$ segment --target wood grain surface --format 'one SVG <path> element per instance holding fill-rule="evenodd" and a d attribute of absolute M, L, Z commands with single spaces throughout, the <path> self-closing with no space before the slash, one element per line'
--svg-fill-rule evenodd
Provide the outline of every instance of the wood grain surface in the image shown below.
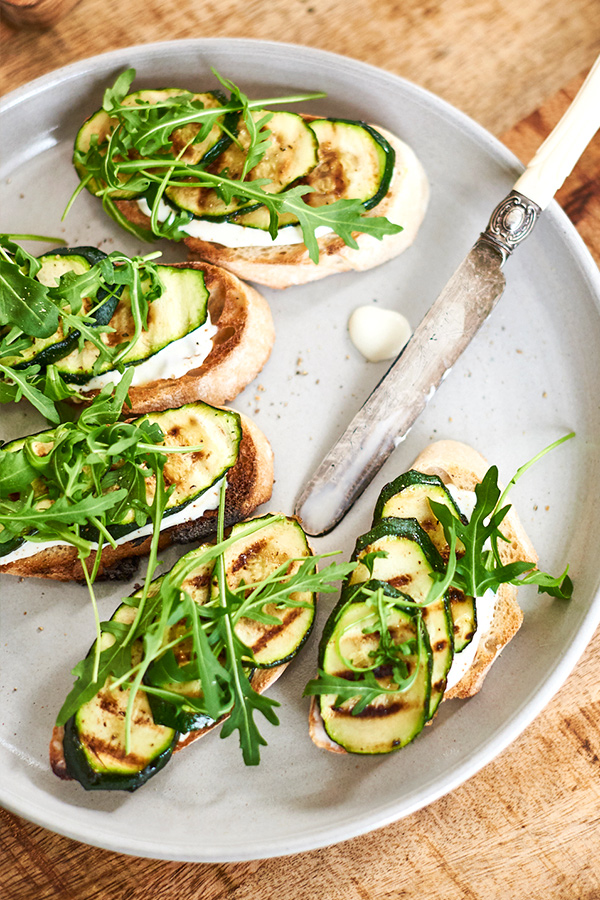
<path fill-rule="evenodd" d="M 510 748 L 462 787 L 423 810 L 391 826 L 335 846 L 287 858 L 238 864 L 180 864 L 130 858 L 86 846 L 53 834 L 0 809 L 0 897 L 4 900 L 281 900 L 529 900 L 600 900 L 600 636 L 597 632 L 574 672 L 548 707 Z M 193 3 L 185 0 L 81 0 L 50 32 L 23 32 L 0 23 L 2 90 L 6 91 L 65 63 L 121 46 L 167 38 L 229 35 L 286 40 L 333 50 L 382 66 L 429 88 L 474 116 L 526 162 L 562 113 L 600 48 L 600 5 L 597 0 L 478 0 L 387 0 L 352 2 L 337 0 L 273 0 L 268 6 L 255 0 Z M 600 262 L 600 139 L 598 135 L 558 197 L 596 258 Z"/>

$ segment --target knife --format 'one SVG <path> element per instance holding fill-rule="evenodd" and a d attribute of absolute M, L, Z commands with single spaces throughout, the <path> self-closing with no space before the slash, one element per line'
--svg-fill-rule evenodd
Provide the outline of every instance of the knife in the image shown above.
<path fill-rule="evenodd" d="M 600 126 L 600 56 L 567 111 L 537 152 L 506 198 L 495 208 L 487 226 L 419 325 L 410 340 L 317 469 L 297 500 L 295 511 L 307 533 L 314 536 L 328 533 L 334 528 L 372 480 L 390 454 L 406 436 L 410 428 L 438 387 L 496 305 L 506 285 L 502 266 L 514 250 L 530 233 L 539 215 L 547 206 Z"/>

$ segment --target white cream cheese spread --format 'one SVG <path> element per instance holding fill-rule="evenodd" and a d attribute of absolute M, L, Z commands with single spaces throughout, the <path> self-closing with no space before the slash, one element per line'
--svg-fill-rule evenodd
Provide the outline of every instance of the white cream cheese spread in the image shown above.
<path fill-rule="evenodd" d="M 137 366 L 133 366 L 134 375 L 132 381 L 132 386 L 143 385 L 164 379 L 176 379 L 201 366 L 212 350 L 212 339 L 219 329 L 211 322 L 209 314 L 204 324 L 178 340 L 174 341 Z M 93 377 L 84 384 L 79 385 L 75 384 L 71 385 L 76 392 L 83 393 L 100 389 L 108 383 L 118 383 L 124 374 L 114 369 Z"/>
<path fill-rule="evenodd" d="M 206 511 L 217 509 L 219 502 L 219 495 L 223 479 L 220 479 L 195 500 L 180 510 L 163 518 L 161 530 L 193 520 L 200 518 Z M 10 553 L 0 557 L 0 565 L 28 558 L 41 551 L 60 546 L 66 546 L 64 542 L 59 541 L 37 542 L 25 540 L 23 544 Z M 153 530 L 153 522 L 148 523 L 115 540 L 118 545 L 152 534 Z M 97 549 L 98 543 L 92 543 L 93 549 Z"/>

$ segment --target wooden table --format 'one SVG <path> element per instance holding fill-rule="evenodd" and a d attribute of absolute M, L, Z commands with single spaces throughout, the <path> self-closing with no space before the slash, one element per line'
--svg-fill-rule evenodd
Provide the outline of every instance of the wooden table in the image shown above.
<path fill-rule="evenodd" d="M 491 900 L 599 900 L 600 889 L 600 636 L 597 632 L 573 674 L 543 713 L 509 749 L 457 791 L 397 824 L 336 846 L 288 858 L 242 864 L 204 865 L 168 863 L 124 857 L 64 839 L 0 810 L 0 896 L 9 900 L 150 900 L 262 900 L 302 896 L 305 900 Z M 169 38 L 225 36 L 267 38 L 304 44 L 339 52 L 388 69 L 425 86 L 474 117 L 526 161 L 561 114 L 600 49 L 600 5 L 597 0 L 446 0 L 315 0 L 204 0 L 80 0 L 48 31 L 15 30 L 6 21 L 0 25 L 2 92 L 69 62 L 118 47 Z M 600 262 L 600 138 L 595 139 L 559 199 Z M 1 12 L 10 0 L 0 0 Z"/>

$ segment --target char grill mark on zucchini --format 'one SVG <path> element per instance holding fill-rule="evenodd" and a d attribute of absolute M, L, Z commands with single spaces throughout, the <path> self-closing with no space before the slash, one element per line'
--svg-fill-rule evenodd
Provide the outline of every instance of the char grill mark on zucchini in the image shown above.
<path fill-rule="evenodd" d="M 310 172 L 317 162 L 317 138 L 301 116 L 293 113 L 274 112 L 265 127 L 270 133 L 270 144 L 261 160 L 244 179 L 249 182 L 260 179 L 270 180 L 262 187 L 267 193 L 278 193 Z M 243 209 L 247 211 L 258 209 L 256 201 L 238 197 L 226 201 L 212 188 L 191 187 L 168 187 L 165 192 L 166 197 L 177 207 L 192 213 L 195 217 L 220 221 Z M 228 178 L 241 180 L 250 138 L 244 119 L 239 117 L 236 142 L 227 147 L 206 169 L 214 174 L 224 173 Z M 265 110 L 257 110 L 251 114 L 257 124 L 265 115 Z"/>
<path fill-rule="evenodd" d="M 455 517 L 466 521 L 447 488 L 438 476 L 425 474 L 411 469 L 384 487 L 377 502 L 374 513 L 374 522 L 390 517 L 401 518 L 415 518 L 427 533 L 436 549 L 446 564 L 449 551 L 443 528 L 430 507 L 429 499 L 448 507 Z M 472 640 L 477 626 L 475 598 L 466 596 L 462 591 L 452 588 L 448 593 L 454 640 L 454 652 L 461 652 Z M 456 553 L 460 556 L 464 549 L 459 541 Z"/>
<path fill-rule="evenodd" d="M 206 138 L 201 143 L 192 143 L 200 129 L 200 124 L 192 123 L 175 130 L 171 136 L 174 154 L 183 153 L 182 158 L 193 163 L 201 162 L 208 163 L 221 153 L 232 141 L 231 133 L 235 130 L 236 114 L 224 116 L 223 124 L 226 130 L 216 123 Z M 109 141 L 110 136 L 117 124 L 117 120 L 101 109 L 88 118 L 76 136 L 73 161 L 79 176 L 82 181 L 88 178 L 88 174 L 80 158 L 89 150 L 94 140 L 100 148 Z M 160 90 L 143 90 L 132 93 L 123 99 L 123 105 L 134 107 L 146 106 L 150 107 L 167 99 L 187 93 L 178 88 Z M 225 96 L 219 91 L 211 91 L 192 95 L 193 99 L 202 102 L 206 108 L 217 108 L 225 103 Z M 129 199 L 138 196 L 138 192 L 126 190 L 126 178 L 122 178 L 124 188 L 111 193 L 112 199 Z M 93 194 L 97 194 L 105 187 L 92 178 L 86 181 L 86 188 Z"/>
<path fill-rule="evenodd" d="M 125 749 L 125 713 L 128 697 L 127 689 L 111 690 L 109 677 L 100 690 L 71 717 L 65 726 L 63 745 L 67 771 L 87 790 L 121 790 L 134 791 L 168 763 L 179 735 L 174 729 L 155 723 L 146 694 L 140 690 L 135 699 L 132 733 L 132 745 L 128 754 Z M 130 625 L 135 616 L 136 609 L 123 603 L 111 620 Z M 140 641 L 132 644 L 131 655 L 132 664 L 136 664 L 141 657 Z M 111 634 L 103 633 L 103 650 L 109 649 L 115 639 Z"/>
<path fill-rule="evenodd" d="M 128 688 L 110 691 L 110 678 L 95 696 L 89 699 L 66 724 L 63 743 L 67 771 L 87 789 L 135 790 L 167 763 L 181 734 L 215 725 L 214 721 L 202 708 L 202 683 L 198 678 L 185 682 L 169 683 L 154 662 L 147 671 L 144 685 L 139 689 L 135 702 L 136 715 L 132 727 L 132 752 L 125 754 L 124 712 L 128 699 Z M 286 561 L 309 556 L 311 552 L 299 523 L 291 518 L 265 525 L 261 531 L 232 545 L 227 552 L 227 580 L 231 587 L 238 586 L 243 575 L 258 579 L 264 579 Z M 301 629 L 297 618 L 286 623 L 275 636 L 269 623 L 261 625 L 267 638 L 263 646 L 271 648 L 264 661 L 247 663 L 245 670 L 251 682 L 257 665 L 269 666 L 286 662 L 297 653 L 311 629 L 314 613 L 314 594 L 308 593 L 299 597 L 307 604 Z M 182 557 L 175 565 L 174 570 L 198 557 L 198 565 L 181 583 L 181 590 L 189 594 L 196 604 L 216 604 L 213 588 L 214 561 L 202 562 L 201 557 L 211 545 L 205 544 Z M 134 621 L 142 593 L 141 589 L 117 609 L 111 621 L 130 624 Z M 175 657 L 179 666 L 191 666 L 191 644 L 186 640 L 179 644 Z M 176 705 L 152 691 L 155 686 L 174 691 L 191 702 Z M 142 658 L 142 641 L 138 639 L 132 643 L 132 665 Z M 178 623 L 165 629 L 164 644 L 172 640 L 182 626 Z M 243 642 L 248 633 L 248 625 L 241 620 L 236 628 L 237 635 Z M 149 594 L 150 598 L 156 595 L 158 587 L 167 574 L 152 582 Z M 114 641 L 113 635 L 104 633 L 102 650 L 110 648 Z M 262 535 L 260 551 L 249 552 L 258 535 Z M 231 529 L 231 537 L 243 531 L 245 522 Z M 281 659 L 273 661 L 278 653 Z"/>
<path fill-rule="evenodd" d="M 107 256 L 103 252 L 95 248 L 85 246 L 70 248 L 57 248 L 39 257 L 41 268 L 36 276 L 39 281 L 49 287 L 55 286 L 63 275 L 69 272 L 82 274 Z M 47 338 L 35 338 L 29 347 L 21 350 L 19 357 L 5 359 L 5 363 L 11 365 L 17 370 L 23 370 L 32 365 L 47 366 L 66 356 L 78 342 L 80 335 L 79 330 L 73 329 L 64 334 L 62 322 L 56 333 Z M 90 314 L 97 326 L 107 325 L 115 312 L 123 287 L 114 285 L 109 291 L 100 288 L 95 297 L 83 298 L 82 305 L 83 313 Z"/>
<path fill-rule="evenodd" d="M 379 522 L 372 530 L 358 539 L 352 558 L 360 563 L 349 578 L 349 585 L 358 584 L 373 577 L 387 583 L 410 596 L 414 602 L 421 604 L 425 601 L 432 583 L 429 573 L 444 571 L 443 561 L 425 532 L 415 519 L 388 518 Z M 453 632 L 447 595 L 443 595 L 439 600 L 422 607 L 421 613 L 429 638 L 433 655 L 432 682 L 428 718 L 432 718 L 441 702 L 453 656 Z M 361 557 L 374 552 L 383 552 L 385 556 L 374 559 L 372 575 L 361 561 Z"/>
<path fill-rule="evenodd" d="M 398 645 L 412 645 L 412 652 L 404 656 L 408 676 L 414 676 L 413 683 L 402 691 L 393 691 L 395 683 L 387 667 L 380 667 L 373 672 L 383 692 L 359 712 L 354 711 L 359 697 L 339 701 L 335 693 L 321 695 L 319 699 L 320 711 L 326 731 L 333 740 L 350 752 L 364 754 L 387 753 L 405 746 L 419 734 L 429 717 L 431 686 L 432 653 L 426 631 L 420 626 L 417 612 L 394 605 L 387 609 L 386 623 L 391 639 Z M 328 620 L 320 643 L 319 664 L 324 674 L 360 683 L 365 677 L 347 669 L 347 660 L 359 668 L 367 668 L 372 664 L 370 655 L 378 646 L 380 622 L 359 588 L 346 587 L 339 602 Z M 362 586 L 371 590 L 381 589 L 386 596 L 401 602 L 404 596 L 388 584 L 375 580 L 370 580 Z"/>
<path fill-rule="evenodd" d="M 201 327 L 207 320 L 208 291 L 205 286 L 202 270 L 157 266 L 164 289 L 163 293 L 149 304 L 147 326 L 133 345 L 122 359 L 122 365 L 140 365 L 170 344 L 182 338 Z M 96 366 L 100 350 L 87 341 L 81 350 L 76 349 L 59 361 L 56 367 L 66 382 L 84 385 L 94 376 L 115 370 L 110 359 Z M 131 311 L 131 301 L 127 288 L 121 296 L 110 320 L 110 325 L 114 332 L 104 334 L 102 338 L 108 347 L 115 349 L 133 337 L 135 325 Z"/>
<path fill-rule="evenodd" d="M 169 498 L 163 519 L 164 527 L 168 527 L 170 515 L 184 508 L 220 481 L 235 464 L 238 456 L 242 432 L 239 414 L 230 410 L 218 409 L 201 402 L 196 402 L 176 409 L 150 414 L 134 421 L 157 423 L 163 431 L 165 446 L 179 447 L 190 446 L 203 448 L 189 453 L 168 453 L 163 472 L 165 484 L 174 488 Z M 30 443 L 32 451 L 43 456 L 46 447 L 52 445 L 54 430 L 49 430 L 27 438 L 19 438 L 0 448 L 0 454 L 21 450 L 26 440 Z M 109 524 L 109 531 L 115 539 L 122 538 L 138 527 L 132 509 L 126 509 L 120 521 Z M 0 559 L 4 559 L 23 542 L 23 538 L 19 538 L 9 544 L 0 543 Z M 37 503 L 48 503 L 43 480 L 39 479 L 34 485 Z M 151 504 L 155 488 L 154 475 L 146 479 L 147 500 Z M 98 540 L 96 529 L 83 527 L 80 535 L 89 540 Z"/>

